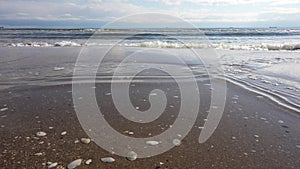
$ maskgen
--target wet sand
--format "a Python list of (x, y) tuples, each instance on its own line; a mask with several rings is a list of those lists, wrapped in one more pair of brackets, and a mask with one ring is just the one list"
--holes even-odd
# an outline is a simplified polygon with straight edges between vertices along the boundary
[[(0, 165), (2, 169), (21, 168), (47, 168), (47, 162), (56, 162), (64, 168), (72, 161), (80, 158), (84, 160), (93, 159), (90, 165), (82, 164), (78, 168), (145, 168), (149, 169), (166, 168), (193, 168), (197, 169), (202, 168), (296, 168), (300, 166), (300, 116), (294, 112), (280, 107), (273, 102), (232, 84), (227, 83), (227, 97), (225, 110), (218, 128), (209, 140), (202, 144), (198, 144), (198, 138), (206, 116), (210, 101), (209, 97), (201, 97), (201, 104), (198, 118), (193, 128), (187, 137), (183, 139), (182, 144), (160, 155), (148, 158), (129, 161), (122, 157), (110, 153), (98, 146), (93, 141), (89, 144), (73, 143), (78, 139), (87, 136), (80, 125), (73, 107), (71, 85), (48, 86), (44, 87), (36, 86), (23, 86), (6, 89), (0, 92), (0, 109), (7, 106), (8, 110), (0, 112)], [(119, 115), (111, 101), (111, 96), (106, 94), (110, 91), (110, 84), (96, 84), (96, 92), (98, 101), (108, 122), (119, 132), (131, 131), (135, 133), (130, 137), (146, 137), (150, 134), (155, 135), (167, 129), (174, 121), (178, 112), (180, 98), (174, 98), (179, 92), (176, 85), (154, 83), (144, 84), (136, 84), (131, 90), (133, 105), (139, 106), (142, 111), (150, 107), (146, 99), (150, 90), (159, 86), (163, 89), (170, 88), (167, 92), (168, 106), (164, 113), (159, 119), (147, 124), (139, 124), (130, 122)], [(204, 82), (199, 83), (200, 93), (204, 96), (209, 95), (209, 87)], [(112, 163), (103, 163), (100, 159), (104, 157), (113, 157), (116, 161)], [(47, 135), (43, 137), (35, 137), (37, 131), (45, 131)], [(68, 133), (61, 137), (63, 131)], [(34, 155), (39, 152), (42, 155)]]

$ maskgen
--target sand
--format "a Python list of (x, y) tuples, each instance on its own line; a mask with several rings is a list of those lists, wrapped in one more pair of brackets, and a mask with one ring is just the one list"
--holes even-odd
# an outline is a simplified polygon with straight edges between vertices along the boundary
[[(75, 113), (72, 100), (71, 85), (37, 86), (21, 86), (0, 90), (0, 107), (8, 107), (6, 111), (0, 112), (0, 165), (2, 169), (23, 168), (47, 168), (47, 162), (56, 162), (60, 165), (65, 167), (71, 162), (77, 159), (93, 159), (89, 165), (82, 163), (78, 168), (143, 168), (147, 169), (164, 168), (193, 168), (197, 169), (202, 168), (296, 168), (300, 166), (300, 119), (299, 114), (279, 106), (270, 100), (248, 91), (230, 83), (227, 84), (227, 97), (225, 111), (218, 127), (210, 139), (202, 144), (198, 144), (198, 138), (205, 120), (210, 101), (209, 96), (209, 87), (204, 82), (199, 82), (200, 91), (202, 94), (200, 110), (197, 120), (190, 133), (183, 140), (181, 144), (166, 152), (157, 156), (129, 161), (125, 158), (110, 153), (98, 146), (93, 142), (86, 144), (76, 141), (88, 136), (81, 127)], [(96, 84), (96, 93), (99, 104), (102, 108), (107, 121), (117, 130), (127, 136), (126, 131), (133, 131), (132, 137), (145, 137), (158, 134), (167, 129), (174, 121), (178, 112), (180, 98), (174, 98), (178, 93), (176, 85), (154, 83), (144, 84), (137, 84), (132, 88), (133, 102), (141, 110), (149, 109), (149, 103), (142, 100), (148, 97), (147, 93), (158, 86), (163, 89), (167, 87), (171, 89), (167, 92), (168, 104), (173, 106), (167, 108), (163, 115), (159, 119), (147, 124), (139, 124), (128, 121), (118, 114), (111, 101), (111, 96), (107, 94), (110, 88), (108, 83)], [(116, 161), (112, 163), (105, 163), (100, 160), (105, 157), (113, 157)], [(48, 134), (43, 137), (38, 137), (34, 134), (42, 130)], [(60, 135), (64, 131), (68, 132), (64, 136)]]

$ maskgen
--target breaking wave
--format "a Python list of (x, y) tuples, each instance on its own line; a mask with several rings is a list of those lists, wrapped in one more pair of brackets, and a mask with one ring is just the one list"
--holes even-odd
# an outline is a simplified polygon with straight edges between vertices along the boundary
[[(229, 50), (282, 50), (286, 50), (291, 51), (296, 50), (300, 50), (300, 43), (296, 43), (274, 44), (264, 44), (266, 43), (258, 44), (227, 44), (223, 43), (215, 44), (191, 43), (184, 43), (186, 44), (181, 43), (161, 41), (146, 41), (146, 42), (124, 43), (118, 45), (129, 47), (138, 47), (161, 48), (193, 48), (200, 49), (211, 48)], [(60, 41), (58, 42), (52, 42), (54, 43), (46, 42), (33, 42), (11, 43), (4, 43), (0, 44), (3, 47), (70, 47), (93, 46), (102, 46), (109, 45), (111, 44), (99, 43), (79, 43), (71, 41)]]

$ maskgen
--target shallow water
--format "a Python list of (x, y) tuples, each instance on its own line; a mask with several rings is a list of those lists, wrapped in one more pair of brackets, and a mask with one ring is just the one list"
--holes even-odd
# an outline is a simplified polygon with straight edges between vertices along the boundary
[[(83, 49), (80, 47), (57, 48), (49, 47), (45, 48), (9, 47), (1, 47), (0, 76), (1, 76), (0, 83), (3, 89), (12, 86), (33, 85), (44, 86), (77, 83), (110, 83), (113, 77), (115, 82), (121, 83), (130, 80), (135, 74), (136, 70), (145, 70), (138, 74), (138, 76), (132, 79), (135, 82), (145, 83), (150, 82), (168, 82), (174, 78), (159, 70), (151, 69), (151, 67), (155, 67), (162, 68), (166, 66), (170, 68), (175, 72), (180, 71), (181, 75), (175, 76), (176, 79), (189, 81), (191, 77), (201, 81), (210, 78), (223, 78), (238, 85), (243, 86), (248, 90), (268, 98), (272, 100), (279, 105), (293, 110), (299, 113), (300, 107), (300, 76), (295, 72), (300, 72), (298, 67), (300, 60), (300, 52), (278, 51), (239, 51), (215, 50), (217, 58), (211, 58), (209, 51), (202, 49), (195, 50), (201, 59), (197, 58), (190, 49), (159, 49), (152, 55), (146, 54), (143, 50), (148, 51), (148, 48), (133, 47), (123, 47), (121, 54), (118, 48), (107, 53), (98, 68), (97, 57), (105, 54), (107, 48), (101, 47), (90, 47)], [(87, 49), (91, 54), (91, 58), (86, 58), (75, 66), (83, 72), (79, 75), (73, 76), (73, 72), (77, 58), (82, 51)], [(211, 66), (211, 62), (220, 61), (224, 74), (220, 73), (216, 76), (209, 75), (207, 71)], [(131, 54), (137, 53), (141, 52), (133, 61), (120, 65), (121, 61)], [(163, 54), (164, 51), (171, 53), (176, 53), (183, 60), (185, 64), (179, 64), (171, 55)], [(97, 70), (96, 76), (90, 74), (90, 70)], [(120, 73), (118, 75), (114, 74), (117, 68)], [(189, 70), (193, 72), (193, 77), (188, 74)]]

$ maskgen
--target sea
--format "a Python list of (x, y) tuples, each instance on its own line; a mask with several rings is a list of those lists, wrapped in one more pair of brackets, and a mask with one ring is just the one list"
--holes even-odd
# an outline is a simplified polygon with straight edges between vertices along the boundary
[[(268, 28), (208, 28), (190, 29), (180, 28), (118, 29), (96, 29), (92, 28), (86, 29), (51, 29), (29, 28), (0, 28), (0, 86), (12, 86), (25, 85), (48, 84), (52, 82), (61, 83), (72, 77), (73, 73), (74, 64), (79, 53), (82, 48), (90, 47), (95, 48), (115, 45), (132, 50), (141, 49), (165, 49), (171, 51), (185, 52), (190, 49), (201, 51), (208, 49), (213, 49), (224, 72), (222, 78), (226, 79), (228, 83), (232, 83), (257, 94), (258, 97), (265, 97), (277, 104), (300, 113), (300, 28), (281, 28), (272, 27)], [(109, 66), (104, 71), (110, 72)], [(197, 69), (194, 63), (192, 69)]]
[[(2, 28), (0, 31), (0, 46), (11, 47), (19, 46), (38, 47), (47, 47), (52, 46), (56, 47), (69, 46), (93, 46), (110, 45), (112, 41), (118, 39), (127, 40), (124, 45), (128, 46), (143, 47), (157, 47), (180, 48), (184, 48), (188, 47), (193, 48), (203, 48), (212, 47), (217, 49), (236, 50), (300, 50), (300, 29), (292, 28), (224, 28), (188, 29), (163, 28), (157, 29), (151, 28), (153, 29), (40, 29), (20, 28), (16, 29)], [(91, 36), (101, 40), (99, 44), (89, 43), (87, 41)], [(203, 37), (204, 36), (208, 39), (210, 44), (209, 46), (205, 45), (199, 41), (199, 37)], [(178, 43), (178, 39), (183, 40), (185, 44)]]

